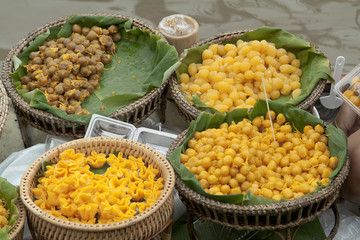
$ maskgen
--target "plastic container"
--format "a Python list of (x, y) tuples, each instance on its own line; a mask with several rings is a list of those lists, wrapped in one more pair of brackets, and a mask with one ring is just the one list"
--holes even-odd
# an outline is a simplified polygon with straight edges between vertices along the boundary
[(354, 109), (355, 112), (360, 115), (360, 64), (354, 68), (338, 82), (335, 86), (335, 93), (339, 96)]

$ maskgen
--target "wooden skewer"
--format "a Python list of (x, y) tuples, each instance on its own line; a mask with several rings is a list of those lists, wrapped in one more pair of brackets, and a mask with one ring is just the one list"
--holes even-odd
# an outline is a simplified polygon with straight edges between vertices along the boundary
[(271, 122), (271, 127), (273, 135), (274, 141), (276, 141), (274, 130), (271, 116), (267, 97), (266, 89), (264, 81), (264, 79), (262, 76), (262, 81), (264, 90), (265, 98), (266, 103), (269, 116), (270, 124)]

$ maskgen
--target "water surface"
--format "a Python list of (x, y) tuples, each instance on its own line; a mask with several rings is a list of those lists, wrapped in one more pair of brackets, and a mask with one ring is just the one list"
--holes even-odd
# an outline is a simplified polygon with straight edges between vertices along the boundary
[(0, 0), (1, 5), (0, 12), (0, 29), (1, 33), (0, 44), (0, 62), (4, 59), (9, 51), (14, 45), (31, 31), (51, 21), (71, 14), (84, 13), (114, 13), (138, 18), (156, 27), (162, 18), (171, 14), (180, 13), (192, 16), (200, 23), (200, 39), (202, 39), (225, 32), (244, 29), (253, 29), (266, 25), (281, 28), (299, 36), (315, 45), (319, 46), (321, 51), (334, 63), (337, 56), (341, 55), (346, 58), (345, 73), (351, 70), (355, 65), (360, 64), (360, 1), (356, 0), (338, 1), (320, 0), (316, 1), (310, 0), (298, 0), (294, 1), (282, 0), (268, 0), (264, 1), (244, 0), (144, 0), (125, 1), (115, 0), (18, 0)]

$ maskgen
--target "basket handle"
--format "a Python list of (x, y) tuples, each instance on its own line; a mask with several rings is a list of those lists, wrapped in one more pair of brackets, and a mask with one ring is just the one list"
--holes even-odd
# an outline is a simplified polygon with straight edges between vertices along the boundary
[(334, 214), (335, 218), (335, 222), (333, 227), (329, 235), (326, 239), (326, 240), (330, 240), (334, 238), (338, 230), (340, 223), (340, 217), (338, 209), (336, 203), (334, 202), (331, 207), (332, 210)]
[(32, 238), (32, 240), (38, 240), (37, 236), (34, 230), (30, 220), (29, 221), (29, 216), (27, 216), (27, 222)]
[(194, 222), (194, 215), (192, 211), (187, 211), (187, 219), (188, 231), (190, 235), (191, 238), (195, 240), (199, 240), (199, 238), (194, 227), (193, 220)]
[(167, 223), (163, 226), (162, 227), (159, 231), (152, 235), (148, 240), (151, 239), (155, 239), (156, 236), (156, 239), (166, 240), (170, 240), (171, 239), (172, 227), (172, 218), (170, 218)]
[[(336, 203), (334, 202), (331, 206), (331, 208), (334, 214), (335, 218), (335, 222), (333, 227), (329, 235), (325, 240), (330, 240), (334, 238), (338, 230), (338, 229), (340, 222), (340, 217)], [(298, 230), (300, 229), (301, 225), (299, 225), (299, 227), (298, 225), (293, 233), (292, 234), (290, 228), (287, 228), (286, 231), (286, 238), (281, 232), (277, 231), (273, 231), (282, 239), (280, 240), (286, 240), (286, 239), (290, 240), (294, 240)]]

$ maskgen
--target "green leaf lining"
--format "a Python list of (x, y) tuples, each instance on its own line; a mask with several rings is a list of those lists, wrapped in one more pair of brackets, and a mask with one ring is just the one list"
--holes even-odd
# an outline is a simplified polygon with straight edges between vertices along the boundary
[[(103, 16), (71, 15), (67, 20), (63, 26), (51, 28), (46, 32), (38, 36), (19, 56), (14, 58), (14, 64), (18, 67), (14, 73), (10, 74), (11, 78), (19, 93), (30, 106), (53, 114), (61, 118), (83, 124), (88, 124), (92, 114), (86, 115), (70, 115), (48, 104), (44, 95), (41, 91), (37, 89), (31, 92), (27, 92), (21, 88), (20, 78), (26, 74), (26, 69), (23, 67), (28, 63), (30, 53), (34, 51), (48, 39), (52, 39), (70, 36), (72, 31), (72, 25), (76, 23), (83, 27), (85, 26), (90, 27), (94, 25), (102, 27), (107, 27), (113, 24), (117, 25), (122, 35), (122, 39), (116, 43), (117, 47), (116, 54), (113, 55), (112, 62), (106, 65), (104, 69), (111, 69), (102, 72), (100, 84), (100, 89), (95, 90), (93, 94), (83, 102), (81, 106), (90, 112), (106, 116), (110, 115), (117, 110), (132, 103), (141, 98), (154, 88), (160, 87), (164, 82), (180, 64), (177, 53), (174, 47), (166, 44), (158, 35), (152, 34), (148, 31), (137, 28), (132, 28), (132, 20)], [(105, 107), (105, 110), (100, 110), (100, 107)]]
[[(246, 194), (216, 195), (206, 193), (199, 183), (194, 174), (189, 171), (180, 161), (180, 154), (185, 152), (189, 140), (193, 138), (194, 133), (203, 131), (209, 128), (216, 128), (225, 122), (229, 124), (233, 121), (236, 123), (245, 118), (252, 120), (257, 116), (265, 116), (267, 110), (265, 100), (262, 99), (257, 101), (253, 109), (248, 113), (248, 109), (238, 109), (222, 114), (215, 114), (213, 115), (206, 112), (202, 112), (197, 119), (192, 121), (190, 124), (187, 135), (182, 144), (169, 155), (169, 160), (175, 171), (189, 188), (202, 195), (222, 202), (245, 205), (255, 205), (272, 203), (276, 203), (277, 201), (260, 196), (255, 196), (248, 190)], [(277, 113), (283, 113), (288, 121), (292, 123), (292, 127), (298, 129), (301, 133), (306, 125), (316, 126), (318, 124), (324, 125), (323, 121), (315, 117), (311, 114), (305, 111), (286, 104), (279, 103), (274, 101), (269, 101), (269, 108)], [(332, 173), (329, 180), (333, 179), (342, 167), (346, 159), (347, 147), (347, 142), (345, 134), (340, 129), (331, 125), (326, 128), (325, 132), (328, 136), (328, 143), (331, 156), (337, 156), (339, 160), (338, 166)], [(319, 186), (315, 191), (316, 192), (323, 188), (323, 186)], [(281, 199), (280, 202), (287, 201), (286, 199)]]
[[(292, 105), (296, 105), (308, 97), (317, 84), (322, 79), (326, 79), (334, 83), (329, 65), (330, 64), (329, 59), (322, 54), (316, 52), (315, 47), (310, 46), (310, 43), (282, 29), (272, 27), (264, 26), (220, 44), (225, 44), (230, 43), (235, 44), (240, 39), (244, 41), (263, 40), (274, 43), (277, 48), (283, 48), (295, 54), (297, 58), (301, 61), (301, 69), (303, 73), (300, 80), (302, 93), (296, 98), (292, 100), (291, 93), (287, 96), (282, 96), (274, 101), (276, 102), (285, 103)], [(213, 43), (208, 43), (201, 46), (192, 48), (186, 50), (181, 60), (181, 64), (176, 71), (177, 78), (180, 79), (180, 74), (187, 72), (188, 65), (192, 63), (202, 63), (202, 52)], [(200, 102), (200, 99), (192, 97), (191, 99), (193, 102), (195, 107), (196, 107), (203, 111), (207, 111), (213, 113), (218, 111)]]

